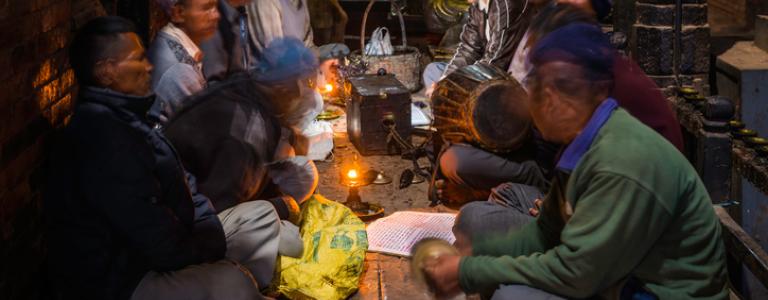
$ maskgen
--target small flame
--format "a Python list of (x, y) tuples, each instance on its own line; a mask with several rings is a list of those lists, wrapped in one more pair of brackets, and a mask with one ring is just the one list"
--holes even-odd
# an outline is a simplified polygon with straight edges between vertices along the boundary
[(326, 84), (325, 87), (325, 91), (328, 92), (332, 92), (333, 90), (333, 85), (329, 83), (330, 84)]
[(351, 179), (356, 179), (358, 176), (358, 174), (356, 170), (354, 169), (348, 170), (347, 177)]

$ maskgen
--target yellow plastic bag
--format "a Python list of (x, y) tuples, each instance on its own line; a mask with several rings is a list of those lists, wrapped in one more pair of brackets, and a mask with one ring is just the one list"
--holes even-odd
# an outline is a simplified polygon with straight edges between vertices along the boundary
[(273, 282), (273, 288), (290, 299), (321, 299), (325, 300), (344, 299), (356, 291), (364, 265), (364, 260), (368, 245), (365, 224), (347, 207), (339, 203), (327, 199), (319, 195), (315, 195), (302, 204), (299, 226), (304, 245), (304, 255), (300, 258), (280, 257), (277, 270), (280, 270)]

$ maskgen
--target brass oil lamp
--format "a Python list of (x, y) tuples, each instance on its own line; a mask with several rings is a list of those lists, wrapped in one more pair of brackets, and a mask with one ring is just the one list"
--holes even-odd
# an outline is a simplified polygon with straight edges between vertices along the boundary
[(352, 163), (346, 167), (342, 167), (341, 184), (349, 188), (346, 200), (343, 204), (348, 207), (359, 217), (364, 221), (372, 220), (383, 216), (384, 212), (383, 208), (376, 204), (366, 202), (361, 199), (359, 192), (360, 187), (370, 184), (374, 178), (368, 178), (362, 170), (355, 154)]

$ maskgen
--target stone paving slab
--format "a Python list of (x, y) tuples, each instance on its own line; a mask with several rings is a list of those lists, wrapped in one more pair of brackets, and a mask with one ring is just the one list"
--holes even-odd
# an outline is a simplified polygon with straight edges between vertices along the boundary
[[(378, 204), (384, 208), (387, 215), (402, 210), (436, 211), (444, 212), (449, 210), (443, 207), (430, 208), (427, 196), (428, 181), (412, 185), (402, 190), (398, 188), (398, 176), (404, 169), (412, 166), (411, 162), (402, 159), (398, 156), (358, 156), (358, 161), (364, 170), (370, 168), (382, 171), (392, 178), (392, 183), (385, 185), (371, 185), (360, 188), (360, 196), (365, 201)], [(430, 298), (413, 285), (410, 267), (410, 260), (406, 258), (376, 253), (366, 253), (364, 274), (361, 279), (358, 292), (349, 298), (357, 300), (412, 299), (417, 300)], [(329, 199), (341, 202), (345, 201), (348, 189), (340, 184), (341, 169), (357, 152), (348, 140), (346, 134), (336, 133), (334, 139), (335, 147), (332, 159), (321, 162), (316, 162), (320, 175), (318, 192)]]

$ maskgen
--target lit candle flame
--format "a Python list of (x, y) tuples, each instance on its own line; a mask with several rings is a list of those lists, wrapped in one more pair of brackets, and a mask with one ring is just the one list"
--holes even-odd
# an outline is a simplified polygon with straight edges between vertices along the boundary
[(325, 91), (328, 92), (332, 92), (333, 90), (333, 85), (329, 83), (330, 84), (326, 84), (325, 87)]
[(352, 179), (356, 179), (358, 176), (358, 174), (356, 170), (354, 169), (350, 169), (347, 174), (348, 178)]

